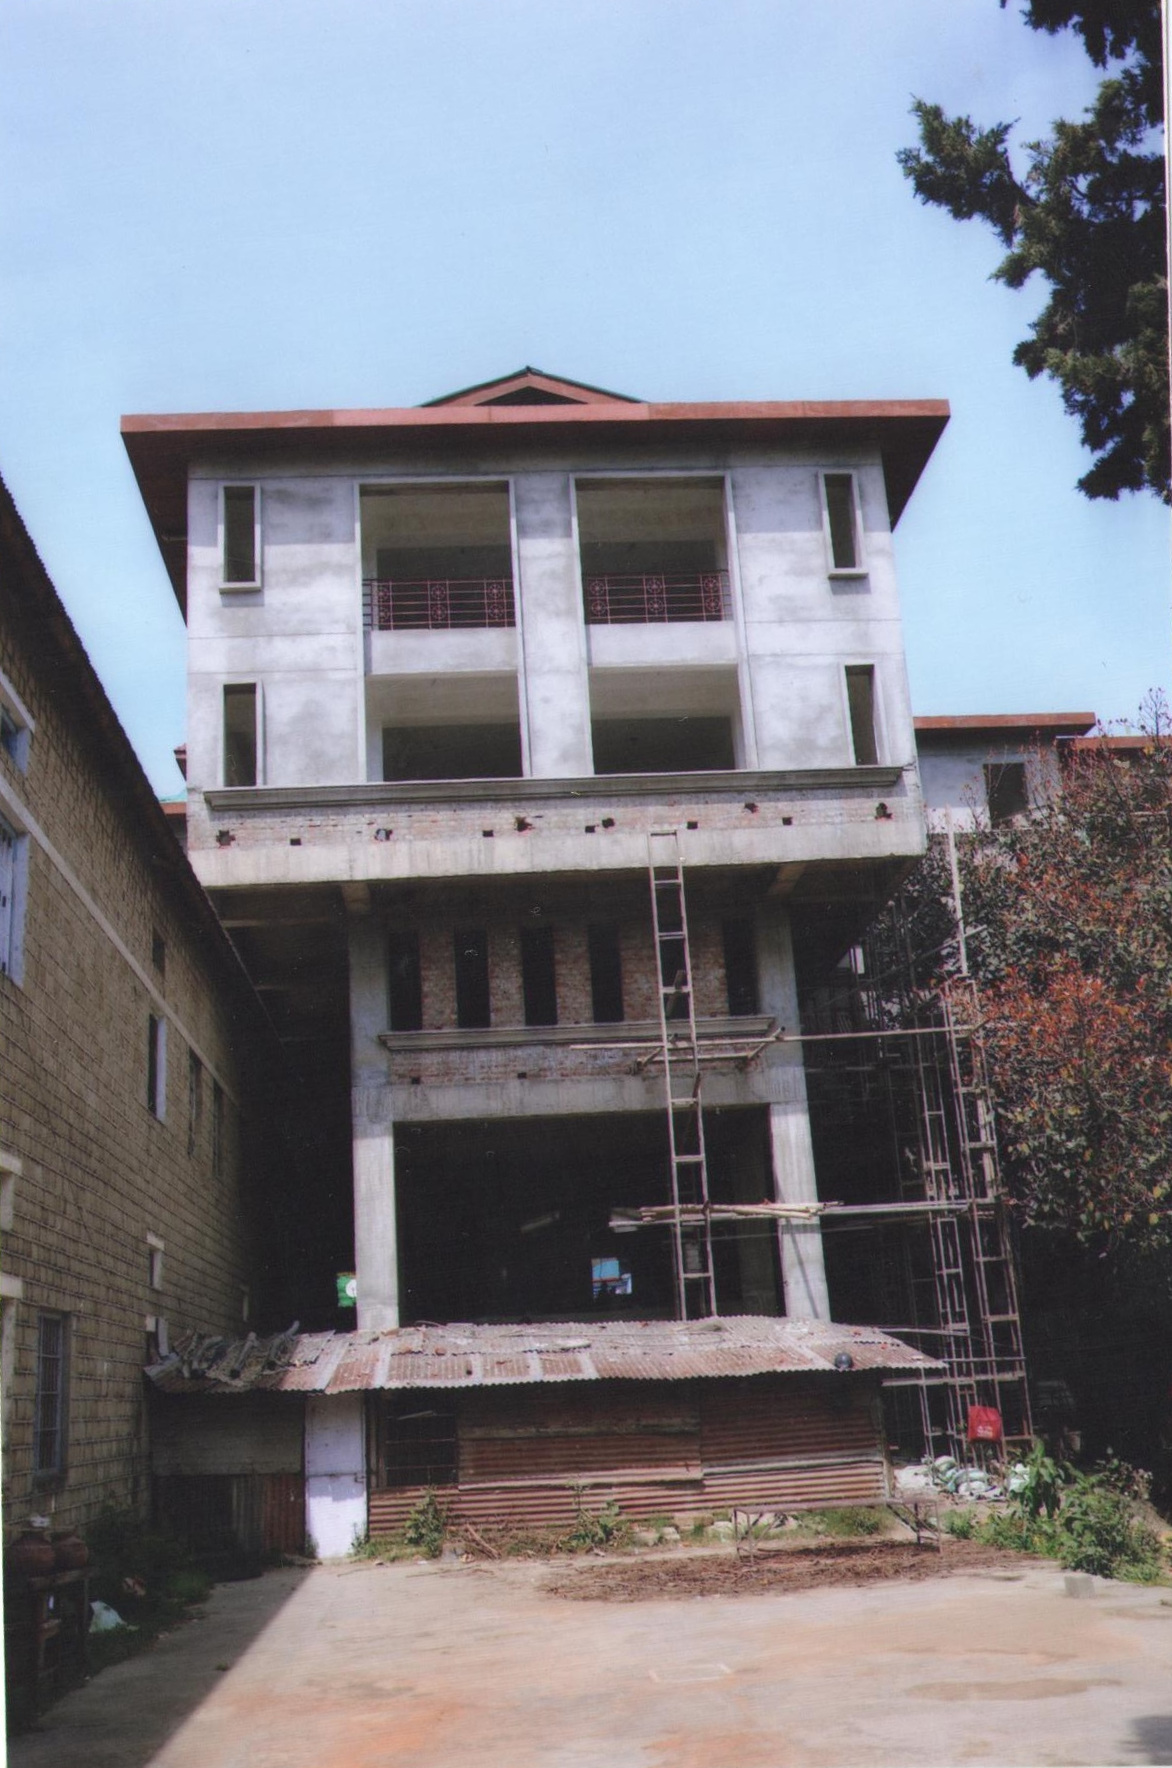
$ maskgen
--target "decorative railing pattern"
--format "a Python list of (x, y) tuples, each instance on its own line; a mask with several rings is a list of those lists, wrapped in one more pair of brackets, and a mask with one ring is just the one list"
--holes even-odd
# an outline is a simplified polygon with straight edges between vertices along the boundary
[(612, 575), (587, 577), (585, 588), (586, 617), (589, 624), (611, 624), (721, 621), (729, 615), (729, 577), (725, 570), (701, 573), (662, 575)]
[(365, 579), (363, 585), (364, 618), (367, 627), (375, 631), (505, 628), (515, 627), (515, 604), (511, 577), (494, 578), (450, 579), (408, 581), (400, 580)]

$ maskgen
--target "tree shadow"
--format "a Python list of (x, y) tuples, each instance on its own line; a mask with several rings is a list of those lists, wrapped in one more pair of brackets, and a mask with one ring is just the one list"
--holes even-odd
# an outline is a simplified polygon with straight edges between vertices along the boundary
[(1131, 1721), (1131, 1728), (1136, 1737), (1132, 1748), (1140, 1752), (1136, 1758), (1146, 1764), (1163, 1765), (1172, 1765), (1172, 1714), (1141, 1716)]
[(30, 1729), (8, 1740), (8, 1768), (145, 1768), (216, 1687), (302, 1586), (310, 1568), (288, 1567), (266, 1572), (261, 1578), (216, 1585), (204, 1607), (141, 1653), (103, 1671), (49, 1707)]

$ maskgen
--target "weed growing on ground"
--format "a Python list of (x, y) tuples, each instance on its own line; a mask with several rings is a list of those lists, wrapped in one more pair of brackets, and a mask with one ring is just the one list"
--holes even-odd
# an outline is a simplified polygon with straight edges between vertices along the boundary
[(403, 1530), (403, 1539), (406, 1546), (424, 1554), (428, 1558), (434, 1559), (440, 1557), (444, 1544), (447, 1528), (447, 1510), (441, 1506), (434, 1490), (428, 1489), (407, 1517)]
[(1157, 1536), (1140, 1520), (1134, 1505), (1148, 1490), (1147, 1475), (1111, 1457), (1087, 1473), (1057, 1465), (1038, 1442), (1026, 1464), (1026, 1478), (1004, 1512), (992, 1515), (979, 1526), (978, 1537), (987, 1544), (1057, 1559), (1066, 1569), (1145, 1583), (1160, 1581), (1168, 1567)]
[(850, 1538), (869, 1537), (879, 1534), (883, 1525), (882, 1514), (874, 1510), (861, 1507), (839, 1507), (806, 1513), (799, 1525), (802, 1529), (814, 1533), (835, 1538)]
[(978, 1517), (972, 1509), (948, 1511), (942, 1521), (943, 1530), (956, 1539), (971, 1540), (976, 1536), (978, 1528)]
[(617, 1503), (612, 1500), (604, 1503), (596, 1513), (586, 1510), (584, 1492), (581, 1487), (575, 1487), (576, 1516), (572, 1529), (557, 1543), (562, 1551), (579, 1552), (631, 1545), (632, 1523), (623, 1517)]

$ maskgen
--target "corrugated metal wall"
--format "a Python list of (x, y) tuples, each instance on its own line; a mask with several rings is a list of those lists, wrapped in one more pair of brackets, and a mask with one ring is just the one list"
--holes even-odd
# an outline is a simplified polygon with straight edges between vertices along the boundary
[[(459, 1429), (459, 1484), (440, 1490), (454, 1521), (562, 1526), (574, 1520), (579, 1485), (588, 1509), (613, 1499), (628, 1517), (699, 1514), (741, 1506), (784, 1509), (787, 1503), (857, 1504), (882, 1500), (889, 1488), (874, 1380), (835, 1375), (666, 1384), (609, 1383), (590, 1388), (483, 1390), (452, 1397)], [(379, 1489), (376, 1474), (369, 1498), (370, 1528), (375, 1533), (397, 1528), (422, 1495), (422, 1488)]]
[(304, 1402), (300, 1396), (254, 1394), (158, 1398), (151, 1407), (151, 1427), (154, 1511), (156, 1522), (202, 1551), (303, 1552), (305, 1539)]
[(303, 1474), (167, 1475), (154, 1478), (154, 1519), (158, 1525), (203, 1552), (235, 1549), (250, 1553), (271, 1552), (302, 1553), (305, 1545), (305, 1484)]

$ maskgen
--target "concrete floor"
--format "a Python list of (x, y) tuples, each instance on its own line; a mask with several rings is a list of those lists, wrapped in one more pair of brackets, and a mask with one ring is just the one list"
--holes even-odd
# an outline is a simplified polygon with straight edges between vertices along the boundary
[(1060, 1571), (1034, 1567), (1019, 1573), (775, 1595), (613, 1604), (559, 1600), (542, 1592), (547, 1566), (331, 1565), (217, 1588), (202, 1615), (139, 1658), (105, 1672), (50, 1710), (39, 1731), (11, 1742), (11, 1768), (417, 1768), (820, 1768), (851, 1764), (1172, 1764), (1172, 1592), (1099, 1582), (1089, 1600), (1067, 1596)]

